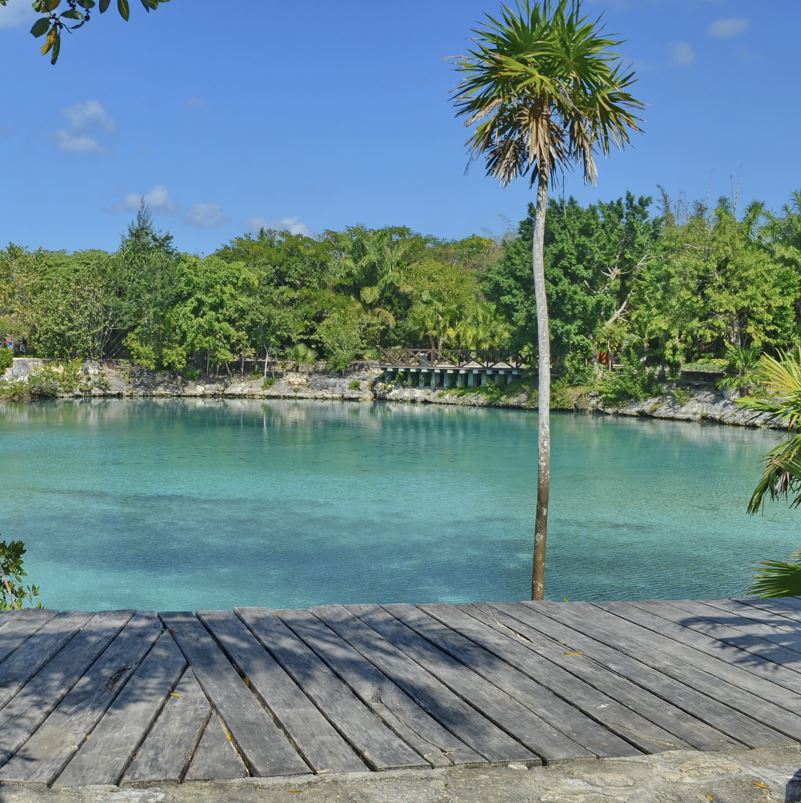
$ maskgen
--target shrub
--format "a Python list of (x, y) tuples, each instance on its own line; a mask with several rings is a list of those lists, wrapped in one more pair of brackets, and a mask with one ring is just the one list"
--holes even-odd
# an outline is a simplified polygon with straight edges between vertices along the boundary
[(555, 409), (580, 410), (588, 410), (593, 389), (591, 385), (587, 384), (580, 385), (570, 384), (563, 380), (559, 380), (553, 384), (552, 390), (551, 407)]
[(0, 381), (0, 399), (8, 401), (17, 402), (26, 401), (30, 399), (30, 393), (28, 383), (21, 380), (13, 381)]
[(264, 377), (262, 384), (262, 389), (267, 390), (271, 388), (274, 384), (276, 380), (275, 377)]
[(631, 400), (640, 401), (659, 393), (659, 385), (653, 371), (649, 369), (633, 354), (624, 355), (620, 369), (612, 371), (603, 371), (597, 383), (597, 391), (604, 404), (612, 406), (618, 405)]
[(746, 347), (730, 346), (727, 350), (726, 376), (717, 383), (718, 389), (729, 390), (750, 394), (756, 390), (760, 382), (760, 364), (761, 350), (754, 345)]
[(678, 404), (683, 406), (689, 401), (691, 394), (686, 388), (675, 387), (670, 391), (674, 399)]
[(12, 366), (13, 362), (13, 353), (11, 349), (5, 348), (0, 348), (0, 377), (4, 374), (6, 370)]
[(290, 359), (301, 364), (312, 364), (316, 362), (317, 358), (317, 353), (307, 345), (302, 343), (298, 343), (288, 350), (287, 355)]
[(0, 610), (16, 610), (24, 607), (27, 602), (30, 606), (42, 607), (41, 603), (34, 599), (39, 596), (39, 589), (36, 585), (24, 586), (23, 580), (27, 575), (23, 567), (23, 557), (26, 550), (23, 541), (13, 541), (7, 542), (0, 539)]
[(361, 384), (360, 380), (354, 380), (348, 385), (349, 389), (354, 391), (362, 389), (361, 388)]
[(80, 388), (82, 376), (82, 364), (79, 359), (60, 366), (49, 364), (44, 365), (35, 372), (30, 375), (27, 383), (28, 395), (32, 398), (56, 398), (60, 396), (73, 394)]

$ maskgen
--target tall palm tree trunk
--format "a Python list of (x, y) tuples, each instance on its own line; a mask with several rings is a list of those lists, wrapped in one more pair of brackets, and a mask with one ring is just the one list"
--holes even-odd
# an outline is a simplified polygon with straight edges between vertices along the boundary
[(532, 259), (537, 319), (538, 359), (538, 472), (531, 599), (538, 600), (544, 598), (544, 581), (547, 538), (550, 479), (550, 412), (551, 372), (549, 323), (544, 265), (544, 240), (548, 193), (548, 168), (540, 165), (537, 193), (537, 199), (532, 249)]

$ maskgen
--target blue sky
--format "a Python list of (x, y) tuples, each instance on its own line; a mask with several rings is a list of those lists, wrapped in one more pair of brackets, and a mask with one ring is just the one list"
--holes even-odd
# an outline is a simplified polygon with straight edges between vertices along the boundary
[[(148, 199), (159, 227), (172, 231), (180, 248), (205, 253), (240, 233), (263, 224), (313, 232), (359, 223), (371, 226), (402, 225), (443, 237), (505, 231), (523, 216), (530, 195), (525, 181), (502, 190), (475, 162), (466, 175), (465, 131), (448, 101), (456, 78), (448, 59), (467, 50), (470, 27), (486, 12), (496, 12), (499, 0), (174, 0), (150, 16), (135, 2), (127, 25), (110, 12), (65, 41), (58, 65), (51, 67), (28, 32), (30, 0), (13, 0), (0, 11), (0, 72), (4, 80), (0, 111), (0, 241), (55, 248), (115, 247), (141, 195)], [(797, 48), (801, 17), (800, 0), (776, 0), (762, 4), (737, 0), (584, 0), (588, 13), (604, 13), (608, 29), (628, 40), (621, 50), (639, 72), (638, 94), (646, 101), (645, 130), (630, 150), (601, 161), (598, 187), (585, 187), (577, 175), (566, 176), (565, 192), (586, 200), (615, 198), (629, 189), (638, 194), (655, 194), (660, 183), (672, 194), (712, 200), (735, 192), (743, 201), (757, 197), (777, 209), (801, 183), (798, 145), (801, 135)]]

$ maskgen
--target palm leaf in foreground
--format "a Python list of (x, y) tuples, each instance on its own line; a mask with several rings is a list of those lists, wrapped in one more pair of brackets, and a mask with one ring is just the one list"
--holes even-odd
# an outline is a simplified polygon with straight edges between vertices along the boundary
[[(789, 438), (769, 451), (763, 459), (763, 473), (749, 501), (748, 513), (755, 514), (763, 509), (766, 498), (773, 501), (787, 500), (792, 508), (801, 507), (801, 435), (798, 431), (801, 420), (801, 346), (791, 353), (781, 353), (776, 357), (765, 355), (760, 359), (760, 372), (764, 390), (761, 395), (743, 398), (738, 402), (745, 408), (766, 416), (769, 423), (783, 423), (791, 433)], [(801, 596), (801, 550), (791, 562), (768, 560), (762, 562), (750, 590), (754, 595), (766, 597)]]
[(762, 562), (761, 567), (757, 572), (750, 590), (752, 594), (762, 597), (776, 597), (801, 596), (801, 551), (796, 554), (792, 562), (783, 562), (768, 560)]

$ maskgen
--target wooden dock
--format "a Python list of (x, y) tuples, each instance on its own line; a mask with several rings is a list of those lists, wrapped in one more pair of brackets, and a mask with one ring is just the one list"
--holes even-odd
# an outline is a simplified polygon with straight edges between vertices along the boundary
[(170, 613), (26, 611), (0, 614), (0, 784), (26, 783), (60, 787), (101, 784), (128, 785), (519, 762), (532, 765), (581, 758), (627, 756), (682, 749), (721, 751), (801, 743), (801, 598), (776, 601), (747, 600), (557, 603), (322, 606), (306, 610), (239, 609), (233, 612)]

